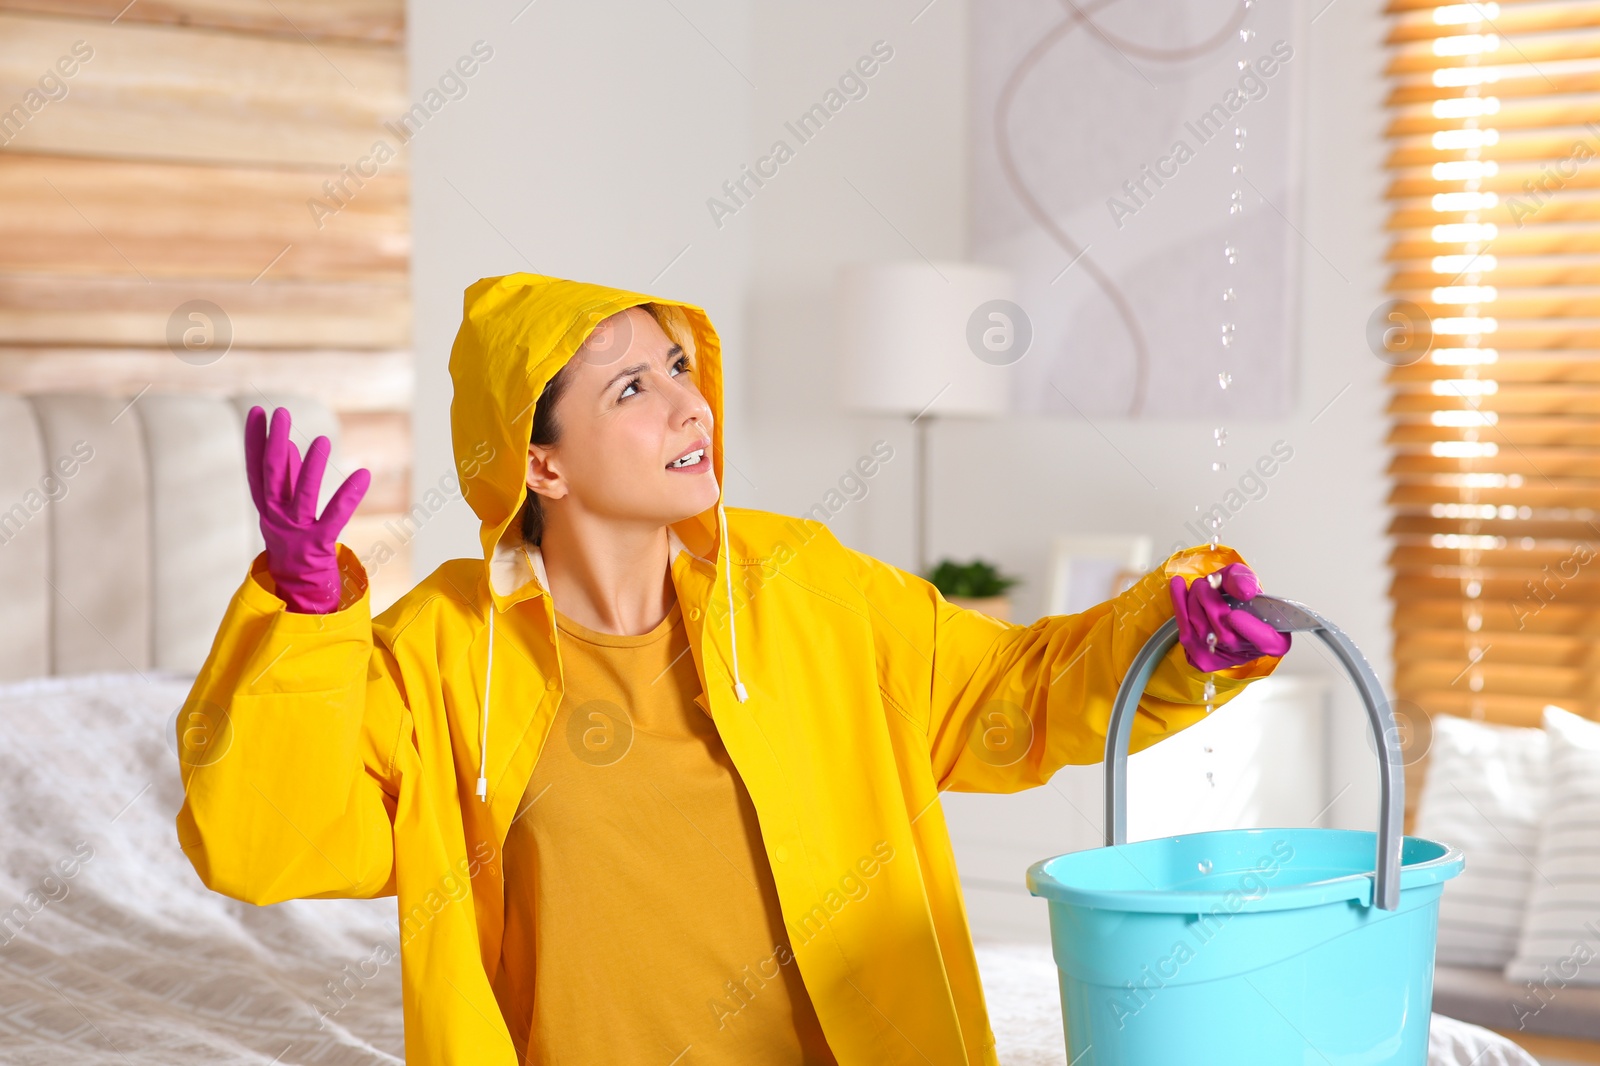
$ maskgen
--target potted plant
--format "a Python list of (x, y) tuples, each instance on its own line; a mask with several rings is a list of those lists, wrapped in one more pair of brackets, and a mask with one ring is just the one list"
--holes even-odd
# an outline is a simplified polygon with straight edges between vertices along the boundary
[(977, 610), (1003, 621), (1010, 621), (1010, 601), (1005, 591), (1020, 582), (1020, 578), (1001, 574), (993, 564), (977, 558), (968, 563), (959, 563), (949, 558), (942, 560), (924, 575), (948, 601), (966, 608)]

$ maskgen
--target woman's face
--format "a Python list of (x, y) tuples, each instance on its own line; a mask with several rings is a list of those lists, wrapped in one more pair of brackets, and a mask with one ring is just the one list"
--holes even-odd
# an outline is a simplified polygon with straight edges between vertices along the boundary
[(649, 311), (635, 306), (601, 321), (566, 367), (567, 382), (554, 410), (559, 442), (551, 447), (529, 446), (528, 487), (544, 496), (547, 515), (568, 507), (611, 520), (651, 525), (674, 523), (716, 505), (719, 493), (711, 458), (712, 414), (695, 383), (695, 370), (688, 355), (668, 338)]

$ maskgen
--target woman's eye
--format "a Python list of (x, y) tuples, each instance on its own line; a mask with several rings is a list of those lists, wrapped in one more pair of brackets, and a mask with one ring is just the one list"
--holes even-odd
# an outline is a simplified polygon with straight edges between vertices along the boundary
[(674, 371), (687, 373), (692, 369), (689, 364), (687, 355), (683, 355), (674, 366)]
[(630, 395), (630, 391), (636, 393), (640, 380), (636, 377), (627, 382), (619, 394), (619, 399), (625, 399)]

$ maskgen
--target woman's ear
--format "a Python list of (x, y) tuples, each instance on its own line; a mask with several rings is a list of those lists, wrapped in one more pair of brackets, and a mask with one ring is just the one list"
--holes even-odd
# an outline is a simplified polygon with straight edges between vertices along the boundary
[(548, 499), (559, 499), (568, 494), (568, 487), (563, 476), (553, 463), (555, 458), (551, 449), (529, 444), (526, 474), (526, 484), (530, 490)]

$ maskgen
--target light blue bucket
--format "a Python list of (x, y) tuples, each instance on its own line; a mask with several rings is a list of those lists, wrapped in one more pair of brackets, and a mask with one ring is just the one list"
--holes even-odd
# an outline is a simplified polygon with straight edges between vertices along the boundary
[(1456, 847), (1402, 834), (1404, 799), (1403, 762), (1393, 716), (1369, 665), (1354, 644), (1332, 624), (1295, 602), (1258, 595), (1247, 607), (1280, 630), (1313, 632), (1332, 648), (1361, 692), (1379, 748), (1381, 818), (1377, 833), (1302, 827), (1217, 831), (1126, 843), (1127, 752), (1135, 707), (1158, 663), (1177, 642), (1176, 622), (1169, 621), (1140, 649), (1118, 693), (1107, 728), (1106, 846), (1035, 862), (1026, 873), (1029, 891), (1047, 901), (1064, 1018), (1068, 1063), (1078, 1066), (1426, 1066), (1438, 906), (1444, 883), (1463, 869), (1463, 854)]

